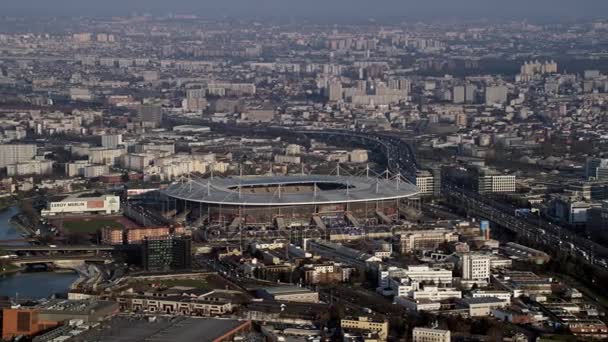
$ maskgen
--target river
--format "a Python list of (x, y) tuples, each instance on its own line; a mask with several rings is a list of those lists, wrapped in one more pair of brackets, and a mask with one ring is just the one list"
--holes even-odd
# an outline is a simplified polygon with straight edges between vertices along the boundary
[[(23, 272), (4, 276), (0, 276), (0, 296), (5, 296), (14, 297), (17, 295), (21, 298), (27, 298), (36, 299), (49, 297), (57, 293), (66, 294), (71, 285), (79, 276), (74, 272), (64, 272), (60, 273), (50, 272)], [(18, 213), (19, 209), (15, 207), (11, 207), (7, 209), (0, 211), (0, 240), (12, 240), (22, 238), (20, 231), (10, 223), (11, 217)]]
[(0, 211), (0, 240), (13, 240), (22, 238), (21, 233), (15, 226), (10, 223), (10, 219), (20, 211), (17, 207), (11, 207)]

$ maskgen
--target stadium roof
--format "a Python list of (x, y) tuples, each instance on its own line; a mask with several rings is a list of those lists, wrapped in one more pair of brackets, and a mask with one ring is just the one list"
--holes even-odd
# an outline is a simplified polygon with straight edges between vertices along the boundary
[[(175, 183), (170, 186), (163, 192), (170, 197), (194, 202), (210, 204), (253, 206), (304, 205), (315, 204), (333, 204), (349, 202), (358, 202), (395, 199), (410, 197), (418, 193), (416, 186), (400, 178), (395, 177), (390, 179), (347, 176), (313, 175), (294, 175), (292, 176), (248, 176), (225, 178), (193, 179)], [(344, 187), (339, 189), (302, 192), (282, 192), (279, 185), (312, 185), (321, 183), (328, 184), (338, 184)], [(263, 192), (253, 193), (242, 189), (254, 186), (277, 186), (272, 192)]]

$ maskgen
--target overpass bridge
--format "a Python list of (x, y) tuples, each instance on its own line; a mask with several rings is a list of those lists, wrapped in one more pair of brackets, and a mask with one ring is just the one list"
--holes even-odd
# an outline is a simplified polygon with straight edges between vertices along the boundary
[(22, 246), (16, 245), (0, 245), (0, 251), (11, 252), (15, 253), (40, 252), (74, 252), (79, 251), (83, 252), (96, 251), (94, 252), (103, 251), (113, 251), (117, 248), (115, 246), (105, 245), (54, 245), (38, 246), (26, 245)]
[(39, 256), (41, 257), (33, 256), (21, 257), (10, 259), (10, 263), (21, 267), (34, 264), (52, 264), (55, 266), (63, 268), (74, 268), (86, 262), (101, 262), (112, 261), (111, 257), (100, 256), (91, 254), (81, 254), (79, 255), (68, 255), (46, 256)]

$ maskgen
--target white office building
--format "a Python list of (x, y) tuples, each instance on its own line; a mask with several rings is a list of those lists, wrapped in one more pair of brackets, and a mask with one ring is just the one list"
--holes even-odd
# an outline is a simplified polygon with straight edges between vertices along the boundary
[(491, 262), (490, 256), (480, 254), (466, 253), (461, 256), (462, 280), (489, 280), (490, 276)]
[(451, 332), (448, 330), (444, 330), (428, 328), (417, 327), (413, 329), (413, 342), (451, 342)]

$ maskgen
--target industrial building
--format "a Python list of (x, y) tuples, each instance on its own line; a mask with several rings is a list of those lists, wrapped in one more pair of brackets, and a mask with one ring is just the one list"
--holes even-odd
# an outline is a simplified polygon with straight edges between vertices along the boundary
[(145, 270), (164, 270), (189, 269), (192, 265), (192, 257), (191, 248), (192, 242), (190, 236), (184, 236), (166, 235), (168, 236), (149, 238), (147, 237), (143, 239), (142, 246), (143, 266)]

